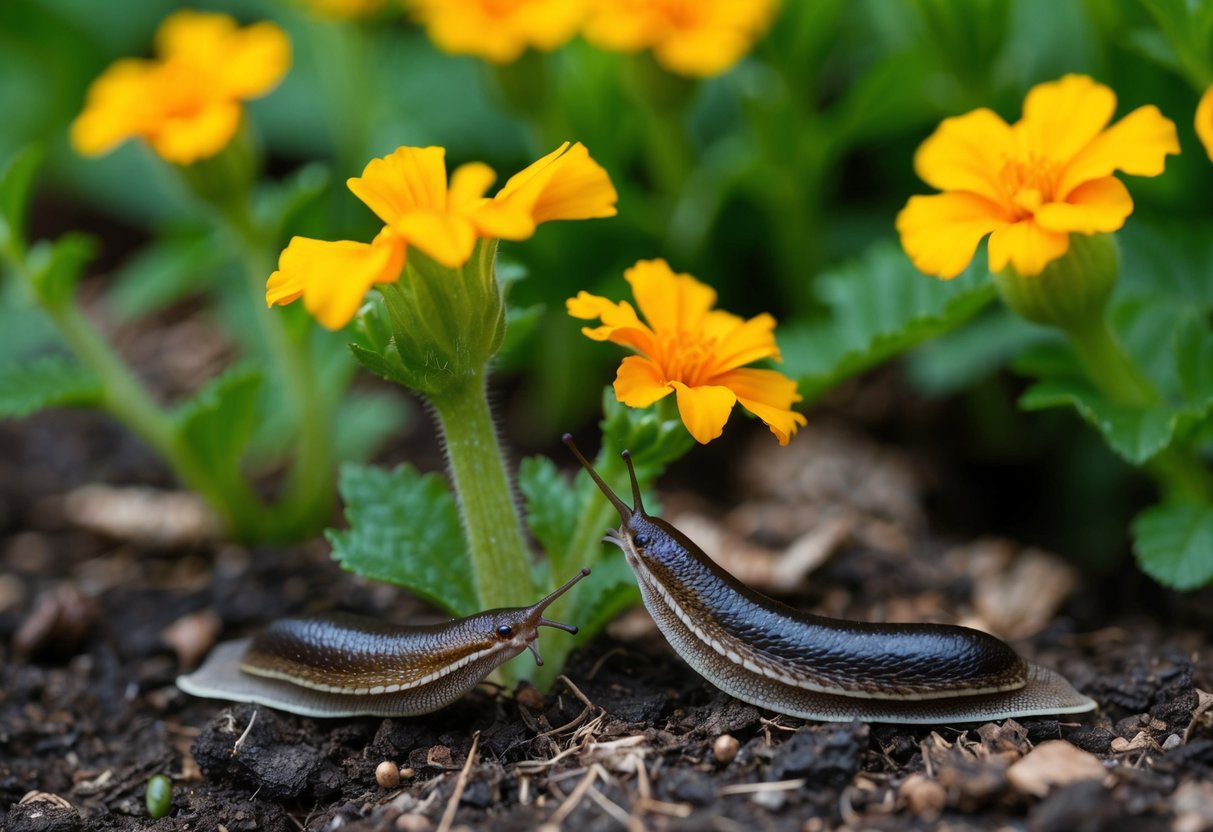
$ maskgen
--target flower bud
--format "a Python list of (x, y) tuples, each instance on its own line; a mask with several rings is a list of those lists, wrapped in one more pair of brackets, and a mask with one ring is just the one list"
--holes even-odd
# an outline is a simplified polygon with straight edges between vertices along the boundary
[(1009, 266), (996, 276), (996, 284), (1003, 300), (1010, 309), (1025, 319), (1042, 324), (1056, 326), (1068, 331), (1081, 330), (1101, 320), (1119, 273), (1119, 251), (1114, 237), (1109, 234), (1084, 235), (1075, 233), (1070, 235), (1069, 247), (1065, 255), (1047, 265), (1039, 275), (1022, 276)]

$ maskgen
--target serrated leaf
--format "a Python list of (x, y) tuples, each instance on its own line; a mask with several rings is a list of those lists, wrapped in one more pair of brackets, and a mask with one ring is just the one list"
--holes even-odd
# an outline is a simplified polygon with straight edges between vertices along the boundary
[(407, 463), (392, 470), (347, 463), (340, 472), (339, 489), (344, 501), (348, 530), (329, 529), (325, 534), (333, 548), (333, 556), (345, 569), (369, 578), (403, 586), (459, 617), (479, 611), (471, 561), (466, 549), (455, 501), (441, 476), (434, 474), (421, 475)]
[(840, 382), (889, 359), (930, 338), (953, 329), (972, 317), (994, 299), (996, 290), (985, 269), (976, 263), (953, 281), (942, 281), (919, 274), (897, 245), (883, 240), (870, 248), (860, 260), (821, 276), (818, 283), (819, 298), (831, 311), (828, 321), (784, 329), (778, 337), (785, 362), (780, 370), (799, 380), (801, 392), (810, 399)]
[(527, 523), (532, 533), (543, 549), (549, 553), (564, 552), (570, 543), (584, 503), (584, 494), (581, 490), (570, 487), (568, 480), (560, 473), (553, 461), (545, 457), (529, 457), (522, 460), (518, 475), (518, 484), (525, 501)]
[(33, 288), (44, 305), (51, 309), (59, 309), (71, 301), (76, 286), (83, 273), (84, 267), (96, 252), (97, 242), (92, 236), (76, 232), (68, 232), (53, 242), (40, 241), (30, 250), (28, 262), (32, 275)]
[(235, 367), (216, 377), (175, 411), (174, 418), (178, 434), (193, 450), (196, 457), (209, 466), (219, 479), (234, 479), (238, 474), (241, 454), (257, 424), (259, 395), (263, 377), (258, 370), (248, 367)]
[(13, 364), (0, 369), (0, 418), (18, 419), (46, 407), (96, 405), (102, 400), (103, 390), (100, 380), (92, 371), (68, 359), (59, 357), (47, 357), (32, 361)]
[(639, 604), (641, 600), (635, 577), (621, 552), (613, 549), (595, 562), (592, 578), (587, 580), (578, 605), (580, 613), (577, 623), (579, 629), (578, 642), (582, 643), (624, 611)]
[(26, 217), (33, 183), (45, 157), (45, 149), (40, 145), (29, 145), (12, 157), (0, 175), (0, 248), (12, 247), (13, 252), (19, 256), (25, 247)]
[(1133, 522), (1134, 550), (1141, 569), (1163, 585), (1179, 590), (1193, 590), (1213, 582), (1213, 506), (1202, 503), (1172, 502), (1151, 507), (1140, 513)]
[(1160, 404), (1147, 407), (1132, 407), (1114, 404), (1083, 382), (1050, 379), (1033, 384), (1020, 399), (1019, 404), (1025, 410), (1039, 410), (1068, 405), (1074, 407), (1086, 421), (1098, 429), (1113, 450), (1133, 465), (1141, 465), (1169, 444), (1184, 413)]

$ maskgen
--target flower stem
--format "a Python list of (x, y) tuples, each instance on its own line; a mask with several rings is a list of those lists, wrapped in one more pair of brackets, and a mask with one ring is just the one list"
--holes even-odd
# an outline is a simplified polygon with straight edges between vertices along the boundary
[(1160, 399), (1158, 391), (1136, 364), (1124, 351), (1111, 332), (1103, 316), (1096, 316), (1083, 326), (1064, 329), (1091, 379), (1101, 391), (1114, 403), (1128, 406), (1145, 407), (1158, 403)]
[(335, 472), (332, 448), (332, 406), (317, 383), (311, 347), (305, 333), (302, 339), (291, 338), (278, 311), (265, 307), (265, 281), (272, 270), (264, 235), (248, 215), (246, 204), (221, 215), (239, 246), (245, 280), (258, 332), (282, 378), (288, 399), (291, 422), (295, 429), (294, 455), (281, 498), (276, 508), (275, 537), (294, 538), (313, 533), (330, 519)]
[(168, 413), (155, 403), (145, 388), (76, 306), (70, 303), (46, 310), (77, 357), (100, 377), (103, 391), (103, 408), (135, 433), (163, 458), (183, 485), (204, 497), (226, 528), (237, 534), (248, 534), (257, 528), (262, 518), (263, 505), (250, 490), (235, 494), (213, 478), (191, 447), (181, 440)]
[[(1095, 316), (1083, 326), (1064, 328), (1089, 376), (1099, 390), (1114, 403), (1135, 408), (1148, 408), (1156, 405), (1162, 400), (1158, 390), (1117, 342), (1102, 316)], [(1173, 443), (1146, 462), (1143, 468), (1158, 484), (1167, 496), (1192, 498), (1213, 503), (1213, 472), (1189, 449)]]
[(439, 421), (474, 569), (478, 597), (483, 609), (534, 603), (535, 590), (531, 576), (530, 559), (486, 394), (485, 379), (483, 372), (430, 397)]

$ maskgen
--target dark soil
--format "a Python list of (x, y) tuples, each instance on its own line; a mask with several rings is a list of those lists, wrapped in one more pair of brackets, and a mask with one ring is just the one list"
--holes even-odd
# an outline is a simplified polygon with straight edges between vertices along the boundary
[[(590, 642), (574, 655), (563, 681), (543, 698), (530, 689), (514, 697), (487, 685), (443, 712), (417, 718), (312, 720), (250, 706), (191, 699), (172, 684), (197, 645), (243, 634), (284, 613), (339, 607), (401, 620), (430, 613), (392, 588), (365, 584), (337, 569), (323, 545), (253, 551), (212, 543), (158, 547), (98, 536), (66, 522), (61, 495), (89, 480), (165, 486), (164, 476), (122, 432), (94, 416), (61, 412), (0, 430), (0, 826), (13, 831), (90, 829), (271, 830), (430, 830), (445, 822), (475, 829), (609, 829), (780, 830), (950, 828), (1197, 830), (1213, 828), (1213, 699), (1199, 691), (1213, 689), (1209, 595), (1179, 599), (1153, 589), (1142, 604), (1136, 575), (1101, 584), (1079, 583), (1070, 600), (1033, 635), (1014, 641), (1021, 653), (1057, 668), (1100, 704), (1100, 713), (1081, 720), (1028, 719), (997, 724), (925, 727), (807, 723), (731, 700), (689, 670), (644, 624), (644, 616)], [(979, 579), (946, 574), (947, 548), (921, 528), (910, 528), (905, 545), (882, 548), (861, 533), (812, 575), (812, 590), (794, 603), (852, 617), (887, 618), (923, 606), (956, 621), (971, 611)], [(172, 812), (154, 822), (143, 804), (146, 781), (160, 772), (174, 781)], [(387, 759), (404, 772), (398, 788), (378, 786), (375, 769)], [(165, 628), (184, 619), (188, 624), (175, 652), (165, 641)]]

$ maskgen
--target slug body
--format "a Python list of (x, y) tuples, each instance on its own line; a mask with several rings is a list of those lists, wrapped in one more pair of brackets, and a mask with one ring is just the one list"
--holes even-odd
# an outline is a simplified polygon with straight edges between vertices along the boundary
[(543, 664), (536, 642), (540, 625), (575, 633), (577, 628), (543, 618), (545, 608), (590, 572), (585, 570), (533, 606), (491, 610), (441, 624), (425, 626), (403, 626), (345, 613), (281, 619), (254, 637), (227, 642), (216, 647), (197, 671), (177, 679), (179, 689), (196, 696), (262, 704), (284, 711), (312, 717), (409, 716), (435, 711), (464, 696), (495, 668), (529, 648), (538, 664)]
[(626, 454), (635, 505), (630, 508), (607, 486), (567, 436), (564, 440), (621, 516), (621, 527), (608, 531), (604, 540), (619, 546), (636, 577), (645, 606), (674, 650), (699, 673), (728, 694), (752, 704), (801, 718), (828, 721), (862, 720), (905, 724), (982, 721), (1022, 716), (1086, 712), (1096, 706), (1055, 672), (1023, 661), (1004, 641), (968, 627), (926, 624), (881, 624), (845, 621), (801, 613), (745, 586), (711, 560), (701, 549), (666, 521), (645, 514), (631, 460)]

